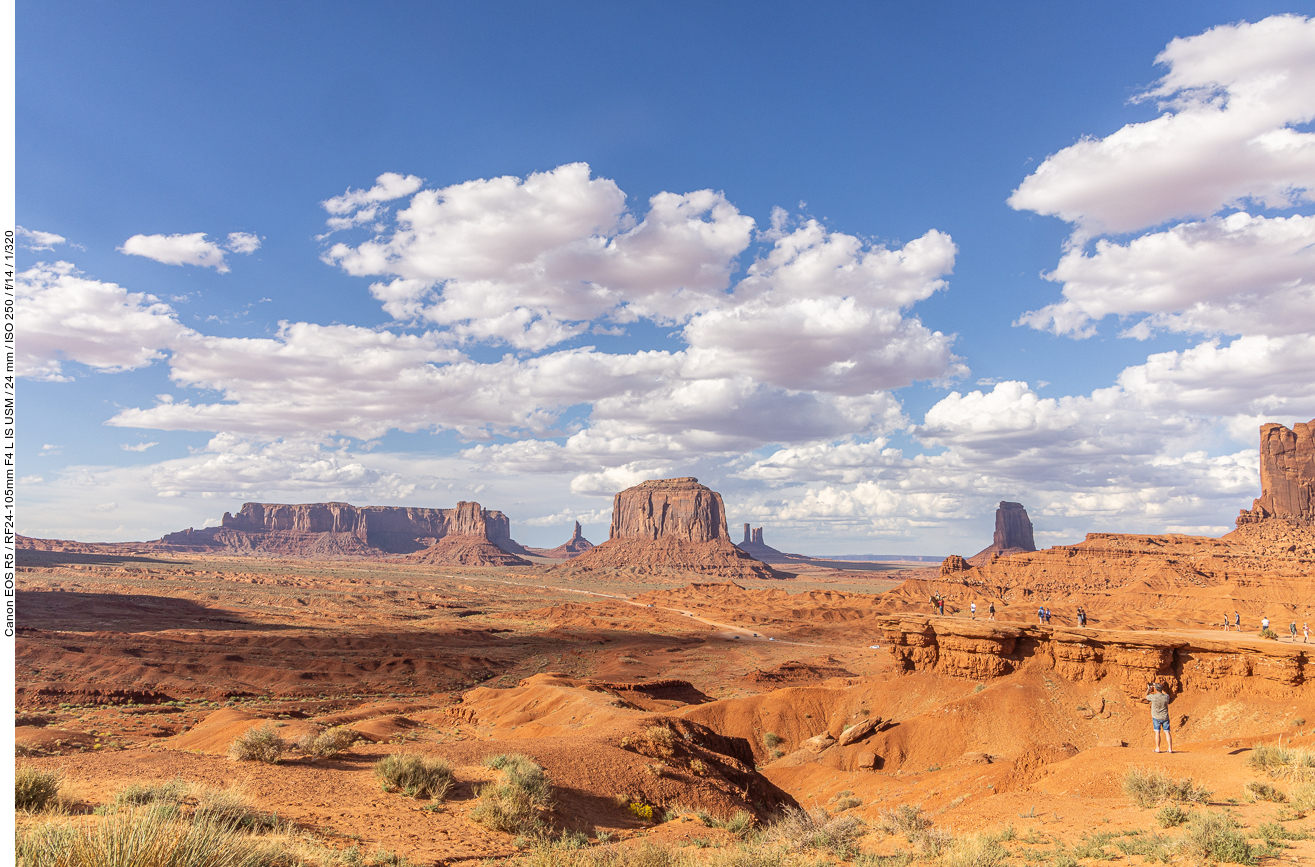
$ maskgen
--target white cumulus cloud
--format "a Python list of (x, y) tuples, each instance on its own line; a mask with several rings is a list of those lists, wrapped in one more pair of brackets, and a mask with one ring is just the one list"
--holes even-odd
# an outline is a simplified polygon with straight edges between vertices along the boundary
[(51, 250), (54, 246), (66, 243), (66, 238), (57, 234), (36, 230), (31, 230), (17, 225), (16, 231), (22, 245), (27, 249), (32, 251)]

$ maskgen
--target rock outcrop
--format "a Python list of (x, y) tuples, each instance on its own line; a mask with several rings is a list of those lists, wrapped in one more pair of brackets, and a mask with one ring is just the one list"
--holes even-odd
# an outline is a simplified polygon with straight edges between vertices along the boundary
[(691, 477), (646, 481), (615, 495), (609, 540), (556, 569), (589, 570), (625, 568), (647, 571), (680, 572), (731, 579), (784, 577), (732, 544), (728, 537), (724, 506), (720, 495)]
[(763, 540), (763, 531), (761, 527), (751, 529), (750, 524), (746, 523), (742, 526), (744, 530), (744, 538), (737, 546), (754, 558), (767, 562), (786, 562), (791, 556), (765, 544)]
[(1252, 510), (1242, 510), (1236, 521), (1237, 527), (1270, 519), (1279, 519), (1308, 528), (1315, 527), (1315, 421), (1296, 424), (1292, 430), (1272, 422), (1260, 427), (1260, 456), (1261, 496), (1253, 502)]
[(547, 558), (563, 560), (572, 559), (594, 548), (593, 544), (583, 537), (580, 522), (575, 522), (573, 536), (569, 541), (551, 549), (539, 549), (535, 548), (527, 549), (533, 554)]
[(929, 671), (950, 676), (981, 680), (1007, 675), (1030, 663), (1042, 666), (1071, 682), (1109, 682), (1130, 695), (1142, 695), (1149, 680), (1164, 682), (1175, 696), (1185, 690), (1290, 699), (1293, 689), (1307, 685), (1315, 672), (1315, 654), (1309, 645), (1268, 642), (1243, 643), (1228, 639), (1210, 639), (1197, 633), (1185, 634), (1031, 627), (947, 618), (905, 617), (885, 622), (882, 646), (890, 651), (904, 672)]
[(508, 517), (501, 512), (483, 509), (478, 503), (460, 502), (455, 509), (435, 509), (375, 506), (360, 507), (338, 502), (303, 504), (271, 504), (247, 502), (236, 515), (225, 512), (219, 527), (186, 530), (168, 534), (156, 543), (163, 550), (311, 557), (359, 556), (376, 557), (425, 552), (450, 539), (443, 550), (459, 547), (465, 552), (452, 562), (479, 560), (476, 550), (485, 552), (488, 562), (471, 565), (495, 565), (512, 558), (508, 566), (527, 563), (516, 555), (528, 552), (511, 538)]
[(1032, 524), (1023, 505), (1019, 503), (1001, 501), (996, 512), (995, 530), (992, 544), (967, 560), (973, 565), (982, 565), (999, 556), (1036, 551)]

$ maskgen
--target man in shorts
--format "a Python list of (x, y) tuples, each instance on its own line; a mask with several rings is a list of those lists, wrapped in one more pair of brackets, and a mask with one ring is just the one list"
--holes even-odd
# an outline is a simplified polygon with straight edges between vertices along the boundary
[(1173, 752), (1168, 708), (1172, 698), (1159, 682), (1148, 684), (1148, 692), (1144, 700), (1151, 704), (1151, 716), (1153, 729), (1155, 733), (1155, 752), (1160, 753), (1160, 731), (1164, 732), (1168, 754)]

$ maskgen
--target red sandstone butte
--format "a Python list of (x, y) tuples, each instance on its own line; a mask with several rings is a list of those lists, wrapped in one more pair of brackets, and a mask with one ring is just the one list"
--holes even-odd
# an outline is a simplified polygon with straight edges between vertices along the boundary
[(744, 537), (737, 547), (754, 557), (765, 562), (785, 562), (789, 560), (790, 556), (766, 544), (763, 538), (763, 531), (761, 527), (751, 529), (749, 523), (743, 524), (744, 532)]
[(1001, 501), (996, 512), (995, 530), (992, 544), (968, 559), (970, 565), (979, 566), (988, 563), (996, 557), (1019, 553), (1032, 552), (1037, 550), (1034, 541), (1032, 524), (1023, 505), (1019, 503)]
[(691, 477), (647, 481), (615, 495), (609, 540), (556, 569), (585, 570), (631, 567), (646, 570), (665, 570), (733, 578), (775, 578), (781, 575), (735, 546), (728, 537), (725, 509), (720, 495)]
[(1236, 521), (1238, 527), (1275, 517), (1307, 528), (1315, 527), (1315, 419), (1307, 423), (1297, 423), (1292, 430), (1278, 423), (1267, 423), (1260, 427), (1260, 468), (1262, 495), (1253, 502), (1252, 510), (1242, 510)]

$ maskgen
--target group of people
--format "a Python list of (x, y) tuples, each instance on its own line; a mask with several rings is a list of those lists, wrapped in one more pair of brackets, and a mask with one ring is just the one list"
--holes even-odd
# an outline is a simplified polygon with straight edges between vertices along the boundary
[(1040, 626), (1041, 625), (1048, 625), (1052, 619), (1052, 614), (1049, 608), (1044, 606), (1039, 608), (1037, 613)]
[[(1241, 631), (1241, 617), (1239, 612), (1235, 610), (1231, 621), (1226, 612), (1223, 621), (1223, 631), (1228, 632), (1230, 628), (1236, 631)], [(1310, 629), (1308, 621), (1303, 621), (1301, 629), (1302, 637), (1302, 643), (1309, 644)], [(1288, 628), (1290, 640), (1295, 643), (1298, 632), (1297, 621), (1291, 621)], [(1270, 619), (1265, 615), (1261, 620), (1261, 629), (1263, 633), (1270, 629)]]
[[(930, 602), (935, 613), (944, 616), (945, 612), (945, 599), (941, 594), (937, 593), (930, 597)], [(996, 618), (996, 608), (993, 601), (989, 602), (987, 611), (989, 620), (994, 621)], [(973, 620), (977, 615), (977, 604), (975, 600), (970, 603), (970, 615)]]

